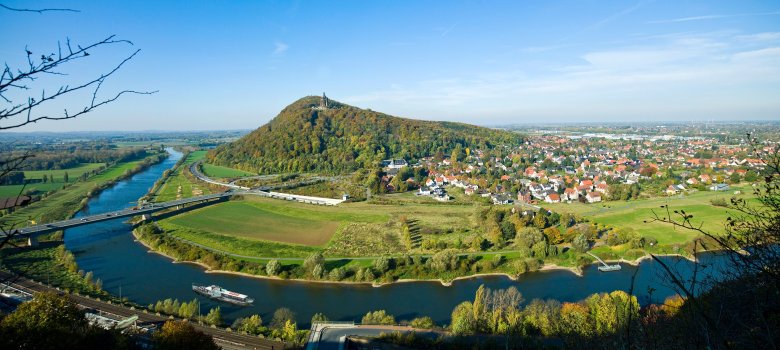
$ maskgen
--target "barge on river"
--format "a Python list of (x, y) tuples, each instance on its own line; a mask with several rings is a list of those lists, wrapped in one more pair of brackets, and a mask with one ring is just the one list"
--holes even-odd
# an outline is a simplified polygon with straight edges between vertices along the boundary
[(192, 288), (194, 292), (201, 294), (212, 299), (229, 303), (236, 305), (244, 306), (251, 305), (255, 300), (246, 295), (226, 290), (217, 285), (205, 286), (199, 286), (193, 284)]

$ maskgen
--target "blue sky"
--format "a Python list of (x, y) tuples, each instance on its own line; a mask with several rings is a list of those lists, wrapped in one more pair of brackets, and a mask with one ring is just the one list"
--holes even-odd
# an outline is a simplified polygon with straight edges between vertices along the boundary
[[(32, 8), (75, 8), (81, 12), (18, 13), (0, 9), (0, 58), (14, 68), (23, 63), (25, 44), (32, 52), (53, 51), (58, 40), (84, 44), (112, 35), (133, 41), (134, 45), (118, 45), (92, 53), (88, 60), (65, 69), (69, 83), (94, 77), (140, 47), (142, 51), (102, 87), (103, 97), (123, 89), (160, 90), (153, 96), (130, 96), (77, 120), (41, 123), (23, 130), (186, 130), (255, 128), (274, 117), (284, 106), (305, 95), (326, 93), (335, 100), (408, 118), (460, 121), (483, 125), (544, 122), (565, 122), (780, 119), (780, 3), (773, 1), (377, 1), (101, 1), (45, 2), (0, 0), (6, 6)], [(76, 107), (87, 98), (55, 100), (50, 113)], [(45, 87), (65, 80), (52, 79), (36, 82)]]

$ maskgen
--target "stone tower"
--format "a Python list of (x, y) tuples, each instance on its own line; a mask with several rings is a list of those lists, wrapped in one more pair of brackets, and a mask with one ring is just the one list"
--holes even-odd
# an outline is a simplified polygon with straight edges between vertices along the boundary
[(326, 109), (329, 108), (329, 100), (325, 94), (324, 91), (321, 100), (320, 106), (322, 109)]

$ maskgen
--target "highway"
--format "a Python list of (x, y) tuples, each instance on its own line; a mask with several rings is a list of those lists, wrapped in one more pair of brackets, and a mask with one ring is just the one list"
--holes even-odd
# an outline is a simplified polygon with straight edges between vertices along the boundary
[[(265, 197), (319, 205), (338, 205), (345, 200), (290, 194), (270, 191), (282, 186), (266, 186), (254, 189), (221, 182), (211, 179), (200, 172), (197, 167), (198, 161), (190, 165), (190, 171), (201, 181), (231, 188), (226, 192), (187, 198), (159, 203), (148, 203), (143, 205), (120, 210), (43, 224), (13, 229), (9, 235), (17, 237), (34, 237), (38, 235), (109, 220), (124, 218), (147, 214), (191, 204), (206, 203), (217, 203), (235, 195), (257, 195)], [(312, 182), (325, 181), (331, 178), (317, 178), (307, 181)], [(5, 233), (0, 233), (0, 239), (5, 237)]]
[[(192, 325), (198, 330), (212, 336), (216, 343), (224, 349), (284, 349), (285, 343), (253, 336), (240, 334), (219, 328), (214, 328), (193, 322)], [(66, 294), (72, 301), (85, 308), (100, 311), (118, 316), (122, 318), (127, 318), (134, 315), (138, 316), (138, 324), (161, 324), (168, 320), (168, 317), (144, 312), (78, 295)], [(39, 283), (22, 277), (16, 277), (4, 271), (0, 271), (0, 280), (14, 282), (4, 282), (15, 288), (31, 294), (48, 291), (60, 294), (64, 294), (54, 288)]]
[[(202, 161), (196, 161), (191, 164), (189, 169), (192, 174), (202, 181), (213, 184), (227, 187), (236, 190), (240, 190), (235, 194), (250, 194), (259, 195), (272, 198), (296, 201), (303, 203), (321, 205), (337, 205), (345, 201), (342, 199), (338, 199), (299, 195), (276, 192), (271, 192), (272, 190), (285, 188), (291, 186), (291, 184), (284, 184), (269, 186), (263, 186), (251, 189), (247, 187), (236, 185), (234, 182), (226, 183), (211, 179), (200, 171), (198, 167)], [(311, 179), (297, 183), (297, 185), (302, 185), (311, 184), (323, 181), (330, 181), (338, 177), (316, 177)]]
[[(76, 218), (45, 224), (43, 224), (16, 229), (9, 234), (19, 237), (27, 237), (90, 224), (97, 222), (148, 214), (180, 206), (196, 203), (211, 202), (218, 202), (225, 199), (237, 193), (229, 192), (200, 196), (159, 203), (151, 203), (138, 207), (125, 208), (121, 210)], [(0, 238), (5, 236), (0, 233)]]

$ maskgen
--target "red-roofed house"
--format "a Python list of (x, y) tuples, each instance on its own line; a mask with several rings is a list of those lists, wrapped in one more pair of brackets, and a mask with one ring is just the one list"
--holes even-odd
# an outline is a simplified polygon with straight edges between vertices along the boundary
[(548, 203), (559, 203), (560, 201), (560, 196), (556, 193), (553, 193), (546, 195), (544, 201)]
[(564, 191), (563, 195), (563, 199), (566, 200), (577, 200), (579, 196), (579, 192), (573, 188), (566, 188)]

